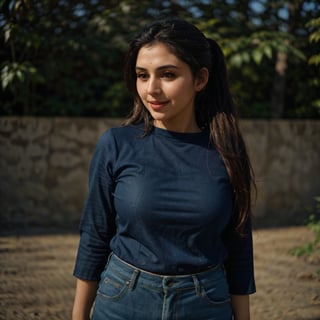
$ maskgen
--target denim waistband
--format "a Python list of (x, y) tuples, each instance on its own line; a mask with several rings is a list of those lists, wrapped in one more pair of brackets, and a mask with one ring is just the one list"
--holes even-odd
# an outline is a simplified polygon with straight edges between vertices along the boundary
[(120, 275), (124, 275), (130, 279), (130, 287), (132, 288), (135, 284), (138, 279), (142, 282), (147, 286), (161, 289), (166, 287), (173, 289), (183, 289), (191, 286), (196, 288), (200, 288), (198, 283), (203, 280), (207, 280), (211, 279), (213, 280), (221, 275), (224, 271), (221, 265), (216, 265), (202, 272), (182, 275), (167, 275), (157, 274), (143, 270), (132, 265), (124, 261), (117, 256), (112, 252), (109, 257), (108, 264), (108, 269), (110, 269), (114, 272)]

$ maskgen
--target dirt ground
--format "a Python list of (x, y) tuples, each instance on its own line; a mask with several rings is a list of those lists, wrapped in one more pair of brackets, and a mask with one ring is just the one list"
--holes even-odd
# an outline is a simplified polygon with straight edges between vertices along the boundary
[[(78, 239), (77, 235), (40, 235), (36, 236), (20, 236), (0, 237), (0, 320), (24, 320), (43, 319), (47, 320), (70, 319), (74, 292), (75, 280), (72, 276), (72, 272)], [(254, 232), (255, 262), (257, 293), (251, 296), (251, 320), (277, 320), (281, 319), (300, 320), (320, 320), (320, 277), (317, 271), (320, 267), (320, 260), (318, 255), (310, 258), (297, 258), (289, 255), (288, 250), (300, 244), (312, 241), (313, 233), (304, 227), (292, 227), (277, 229), (259, 230)]]

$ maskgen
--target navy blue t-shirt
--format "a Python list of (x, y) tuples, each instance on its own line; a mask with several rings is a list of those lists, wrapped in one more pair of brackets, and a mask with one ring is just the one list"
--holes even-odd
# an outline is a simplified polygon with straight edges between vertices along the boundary
[(98, 280), (111, 251), (125, 261), (137, 267), (150, 272), (169, 275), (179, 275), (199, 272), (217, 264), (225, 264), (231, 294), (249, 294), (255, 291), (253, 267), (252, 231), (249, 219), (245, 229), (246, 237), (240, 237), (235, 231), (232, 217), (234, 213), (233, 192), (223, 161), (218, 153), (209, 141), (209, 136), (207, 132), (191, 133), (177, 133), (154, 127), (149, 134), (143, 136), (143, 127), (134, 125), (108, 129), (98, 142), (90, 167), (89, 182), (89, 191), (80, 224), (80, 241), (74, 274), (78, 278), (89, 280)]

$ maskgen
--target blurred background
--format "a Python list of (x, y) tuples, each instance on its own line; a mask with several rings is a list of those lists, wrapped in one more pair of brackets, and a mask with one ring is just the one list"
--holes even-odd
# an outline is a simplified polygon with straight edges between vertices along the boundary
[(318, 0), (311, 1), (221, 0), (124, 1), (28, 0), (0, 1), (0, 60), (1, 64), (0, 123), (0, 232), (38, 228), (70, 228), (76, 231), (87, 188), (88, 166), (96, 141), (104, 130), (121, 122), (131, 109), (131, 99), (126, 90), (123, 80), (123, 61), (128, 42), (142, 27), (159, 16), (178, 16), (192, 22), (209, 37), (214, 38), (223, 48), (228, 68), (231, 87), (240, 117), (240, 121), (256, 173), (258, 188), (258, 199), (255, 207), (256, 225), (264, 227), (304, 223), (316, 203), (315, 198), (320, 195), (320, 145), (320, 4)]
[(2, 86), (0, 111), (1, 115), (70, 116), (95, 116), (120, 117), (128, 114), (131, 106), (130, 98), (126, 93), (123, 81), (123, 59), (129, 39), (145, 25), (160, 15), (175, 15), (186, 19), (195, 24), (208, 36), (217, 40), (222, 47), (226, 56), (233, 92), (241, 116), (247, 118), (320, 118), (320, 100), (319, 96), (320, 80), (320, 4), (318, 0), (310, 1), (265, 1), (236, 0), (212, 1), (205, 0), (140, 1), (106, 1), (44, 0), (40, 1), (24, 0), (2, 1), (0, 18), (1, 36), (1, 82)]

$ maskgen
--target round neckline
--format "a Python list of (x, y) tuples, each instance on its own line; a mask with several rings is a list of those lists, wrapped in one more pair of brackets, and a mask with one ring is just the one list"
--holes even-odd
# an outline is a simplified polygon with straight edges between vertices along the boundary
[(193, 132), (181, 132), (171, 131), (166, 129), (153, 126), (152, 129), (155, 135), (158, 135), (178, 140), (196, 141), (200, 138), (206, 137), (207, 135), (205, 131)]

